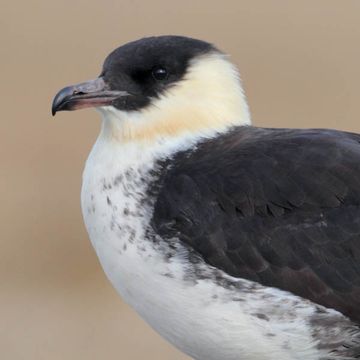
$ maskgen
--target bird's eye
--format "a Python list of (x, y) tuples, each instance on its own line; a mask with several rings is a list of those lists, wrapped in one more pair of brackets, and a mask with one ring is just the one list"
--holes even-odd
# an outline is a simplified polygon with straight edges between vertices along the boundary
[(166, 80), (168, 76), (168, 73), (166, 69), (162, 67), (154, 67), (152, 71), (152, 75), (154, 78), (154, 79), (159, 81)]

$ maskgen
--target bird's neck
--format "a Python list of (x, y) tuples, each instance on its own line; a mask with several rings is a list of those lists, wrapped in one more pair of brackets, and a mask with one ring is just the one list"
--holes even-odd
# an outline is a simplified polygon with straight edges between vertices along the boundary
[(183, 138), (203, 138), (211, 137), (216, 133), (226, 132), (230, 127), (242, 125), (249, 125), (251, 122), (248, 108), (236, 68), (222, 55), (217, 54), (208, 56), (191, 65), (190, 70), (182, 81), (171, 89), (159, 99), (153, 99), (152, 104), (139, 111), (126, 112), (118, 110), (113, 107), (104, 107), (99, 109), (103, 119), (102, 136), (114, 141), (123, 143), (136, 142), (146, 142), (151, 143), (168, 141), (179, 141)]

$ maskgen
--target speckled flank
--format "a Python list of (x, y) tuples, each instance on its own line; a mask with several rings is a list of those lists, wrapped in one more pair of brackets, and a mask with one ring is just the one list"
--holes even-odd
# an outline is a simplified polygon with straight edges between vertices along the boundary
[[(125, 301), (132, 305), (149, 324), (173, 344), (196, 360), (215, 360), (262, 359), (262, 354), (267, 353), (273, 354), (273, 359), (294, 360), (346, 359), (346, 355), (357, 351), (353, 344), (359, 342), (359, 336), (349, 321), (339, 313), (318, 306), (284, 291), (265, 287), (253, 282), (231, 277), (220, 271), (205, 264), (197, 254), (181, 244), (176, 237), (164, 239), (153, 232), (150, 223), (153, 206), (161, 181), (161, 177), (170, 162), (164, 161), (158, 162), (156, 158), (165, 159), (161, 150), (149, 150), (147, 159), (139, 161), (137, 148), (105, 146), (101, 143), (95, 147), (85, 170), (82, 198), (83, 209), (96, 208), (95, 212), (84, 211), (84, 218), (92, 242), (106, 274)], [(116, 164), (106, 162), (108, 151), (117, 153), (119, 160)], [(329, 323), (338, 325), (333, 332), (327, 328)], [(197, 337), (194, 343), (194, 333)]]
[[(337, 312), (332, 310), (317, 306), (309, 321), (312, 329), (312, 335), (318, 342), (318, 348), (329, 351), (332, 357), (341, 359), (352, 358), (360, 358), (360, 337), (359, 333), (360, 331), (359, 327)], [(325, 356), (324, 360), (327, 359)]]

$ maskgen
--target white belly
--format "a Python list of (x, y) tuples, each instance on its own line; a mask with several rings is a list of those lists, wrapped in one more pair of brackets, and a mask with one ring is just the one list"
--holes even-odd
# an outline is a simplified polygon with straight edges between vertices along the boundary
[[(311, 335), (311, 330), (306, 320), (316, 311), (312, 303), (300, 301), (296, 296), (274, 289), (261, 287), (248, 281), (235, 279), (222, 274), (225, 279), (229, 279), (235, 286), (225, 286), (217, 284), (212, 278), (197, 280), (185, 277), (191, 266), (184, 255), (186, 250), (178, 246), (176, 254), (169, 260), (166, 255), (167, 245), (160, 239), (155, 243), (145, 238), (145, 232), (151, 217), (152, 203), (144, 201), (146, 197), (146, 182), (149, 178), (148, 170), (152, 168), (154, 159), (150, 156), (140, 163), (137, 150), (111, 145), (98, 144), (94, 148), (85, 168), (82, 192), (82, 207), (85, 223), (92, 243), (108, 278), (124, 300), (128, 303), (157, 331), (165, 338), (191, 357), (200, 360), (246, 360), (283, 359), (320, 360), (322, 355)], [(204, 264), (203, 271), (211, 273), (212, 269)]]

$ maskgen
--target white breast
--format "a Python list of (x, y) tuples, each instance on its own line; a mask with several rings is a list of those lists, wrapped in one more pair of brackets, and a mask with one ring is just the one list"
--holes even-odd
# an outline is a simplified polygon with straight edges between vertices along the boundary
[[(186, 260), (186, 250), (178, 244), (176, 255), (169, 260), (166, 256), (167, 245), (159, 239), (151, 242), (145, 235), (151, 218), (153, 202), (147, 195), (147, 185), (151, 179), (156, 158), (165, 155), (164, 147), (145, 148), (132, 144), (123, 145), (100, 137), (89, 156), (83, 176), (82, 201), (83, 216), (90, 238), (106, 274), (123, 299), (133, 307), (159, 333), (184, 352), (198, 360), (245, 360), (284, 359), (318, 360), (323, 356), (311, 334), (312, 330), (307, 321), (316, 310), (315, 306), (292, 295), (275, 289), (262, 287), (248, 281), (231, 278), (222, 273), (223, 278), (229, 280), (236, 285), (227, 287), (216, 284), (211, 277), (203, 280), (185, 279), (190, 265)], [(202, 270), (210, 273), (214, 270), (204, 264)]]

